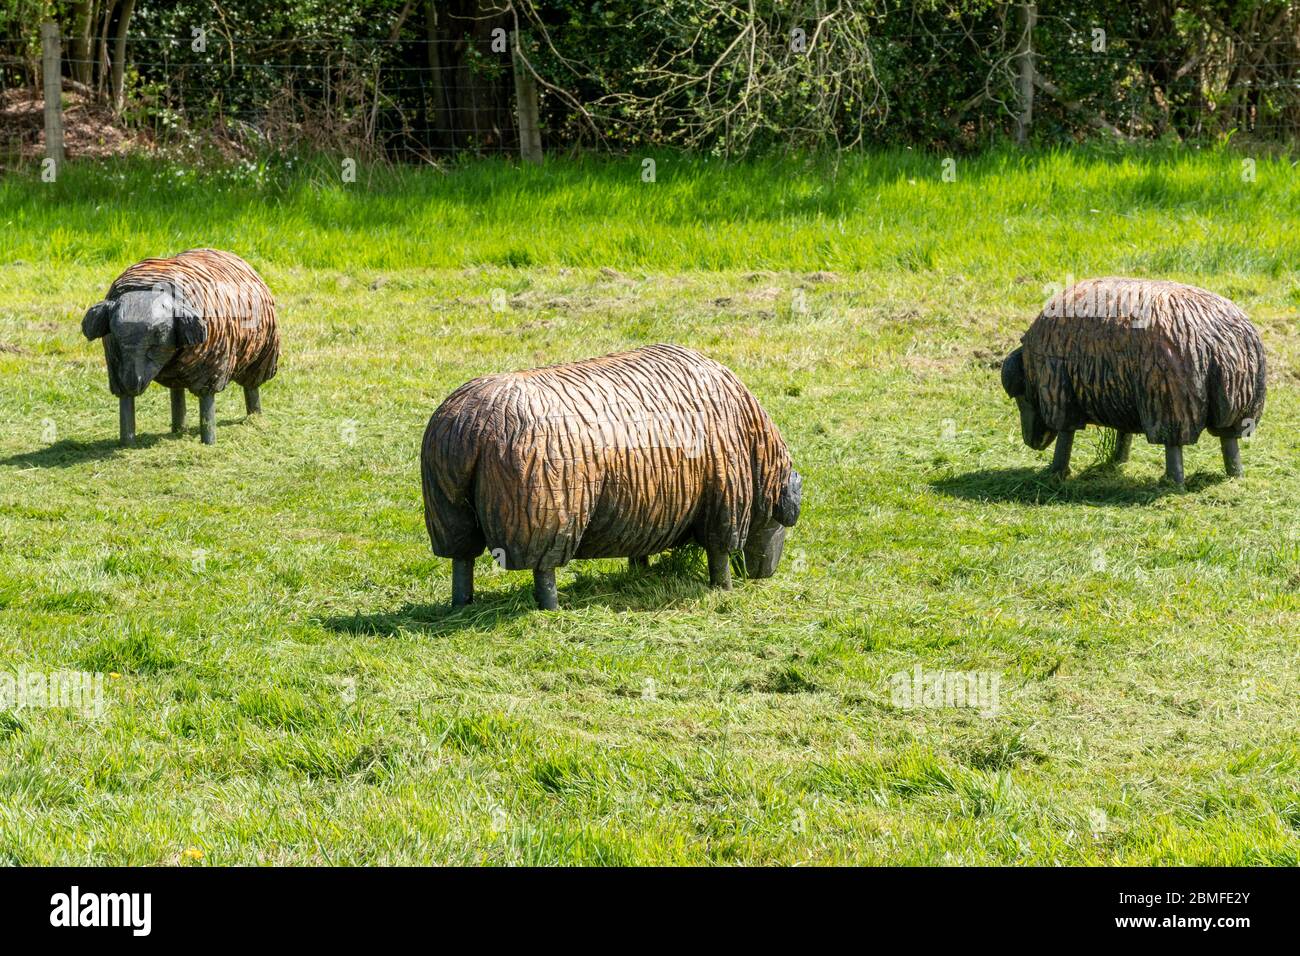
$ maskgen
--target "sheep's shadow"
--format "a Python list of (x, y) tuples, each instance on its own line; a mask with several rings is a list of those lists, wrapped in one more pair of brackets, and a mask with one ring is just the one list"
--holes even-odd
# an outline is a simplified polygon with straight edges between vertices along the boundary
[[(116, 437), (88, 442), (69, 439), (63, 439), (43, 448), (15, 454), (0, 460), (0, 466), (51, 468), (69, 467), (86, 462), (98, 461), (115, 457), (119, 453), (127, 454), (168, 440), (198, 440), (202, 431), (198, 425), (188, 425), (182, 433), (177, 434), (170, 431), (151, 433), (137, 433), (134, 446), (124, 448)], [(236, 417), (217, 421), (218, 442), (224, 428), (246, 422), (247, 417)]]
[(320, 624), (330, 631), (357, 636), (395, 637), (405, 633), (415, 633), (429, 637), (441, 637), (465, 630), (489, 630), (533, 610), (530, 596), (524, 604), (518, 595), (506, 593), (475, 596), (475, 601), (466, 607), (454, 608), (448, 603), (407, 603), (396, 609), (366, 613), (336, 615), (322, 619)]
[(1227, 480), (1223, 473), (1199, 472), (1187, 476), (1182, 490), (1161, 480), (1127, 475), (1122, 468), (1107, 464), (1089, 466), (1062, 481), (1043, 468), (986, 469), (943, 478), (930, 482), (931, 488), (950, 497), (972, 500), (1047, 505), (1080, 504), (1131, 506), (1149, 504), (1165, 496), (1198, 491)]
[[(113, 457), (119, 453), (128, 453), (135, 449), (122, 447), (115, 437), (91, 442), (63, 439), (43, 448), (15, 454), (0, 460), (0, 466), (51, 468), (70, 467), (81, 463), (101, 460)], [(165, 435), (136, 435), (136, 448), (145, 448), (164, 440)]]
[[(496, 591), (477, 588), (473, 604), (455, 609), (448, 603), (407, 603), (398, 608), (374, 612), (337, 615), (320, 620), (322, 626), (332, 631), (354, 635), (393, 637), (407, 632), (429, 637), (440, 637), (466, 630), (489, 630), (519, 617), (538, 613), (532, 593), (532, 575), (524, 572), (508, 572), (518, 577), (518, 585)], [(684, 571), (674, 562), (666, 561), (661, 565), (635, 571), (580, 571), (575, 579), (563, 583), (558, 587), (559, 612), (596, 606), (615, 612), (662, 611), (685, 602), (697, 600), (709, 592), (707, 577)], [(737, 587), (744, 588), (744, 579), (738, 580)]]

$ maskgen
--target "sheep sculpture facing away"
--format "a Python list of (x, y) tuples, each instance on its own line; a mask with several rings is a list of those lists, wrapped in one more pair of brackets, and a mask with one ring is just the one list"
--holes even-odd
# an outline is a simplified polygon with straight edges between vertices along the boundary
[(1265, 401), (1265, 354), (1259, 335), (1244, 313), (1231, 301), (1205, 290), (1168, 281), (1100, 277), (1079, 282), (1051, 298), (1001, 368), (1003, 388), (1019, 405), (1023, 441), (1038, 451), (1057, 441), (1051, 470), (1063, 477), (1068, 474), (1074, 432), (1090, 424), (1116, 429), (1119, 435), (1112, 461), (1127, 461), (1133, 433), (1142, 433), (1150, 443), (1165, 445), (1167, 481), (1184, 484), (1182, 446), (1196, 443), (1203, 429), (1220, 438), (1225, 468), (1231, 477), (1242, 474), (1238, 438), (1250, 435), (1260, 419)]
[(233, 380), (243, 386), (247, 414), (260, 412), (260, 386), (276, 374), (280, 345), (274, 300), (266, 284), (244, 260), (229, 252), (196, 248), (170, 258), (146, 259), (128, 268), (111, 285), (106, 299), (89, 308), (81, 326), (87, 339), (103, 338), (111, 392), (119, 398), (120, 444), (133, 445), (135, 438), (135, 398), (154, 380), (171, 391), (172, 431), (178, 435), (185, 429), (186, 389), (200, 396), (201, 439), (206, 445), (215, 443), (215, 396)]
[(744, 549), (748, 577), (770, 577), (780, 560), (786, 528), (794, 526), (800, 511), (801, 480), (777, 429), (751, 392), (727, 368), (693, 351), (667, 344), (572, 363), (479, 378), (460, 387), (434, 412), (424, 435), (421, 458), (426, 525), (435, 554), (453, 560), (453, 606), (469, 604), (473, 595), (473, 562), (487, 548), (504, 569), (532, 569), (536, 602), (543, 609), (557, 608), (555, 569), (573, 558), (627, 557), (633, 567), (644, 566), (651, 555), (692, 541), (704, 546), (712, 586), (730, 588), (730, 553)]

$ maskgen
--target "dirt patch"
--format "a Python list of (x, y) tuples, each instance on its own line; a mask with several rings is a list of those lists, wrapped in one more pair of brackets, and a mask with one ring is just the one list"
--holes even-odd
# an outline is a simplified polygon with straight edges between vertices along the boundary
[[(65, 80), (63, 94), (64, 150), (68, 158), (102, 158), (152, 150), (153, 146), (147, 134), (128, 129), (105, 105), (101, 103), (82, 85)], [(0, 155), (10, 160), (30, 161), (44, 157), (44, 99), (41, 89), (18, 88), (0, 91)]]

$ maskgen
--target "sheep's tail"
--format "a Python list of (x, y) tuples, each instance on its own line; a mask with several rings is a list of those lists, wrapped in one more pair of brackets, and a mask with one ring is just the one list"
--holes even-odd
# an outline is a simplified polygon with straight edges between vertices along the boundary
[(442, 558), (473, 559), (484, 551), (485, 539), (475, 509), (475, 485), (482, 432), (474, 421), (460, 421), (463, 406), (472, 417), (481, 404), (472, 401), (475, 382), (470, 382), (453, 393), (432, 416), (424, 434), (421, 451), (421, 474), (426, 526), (434, 553)]

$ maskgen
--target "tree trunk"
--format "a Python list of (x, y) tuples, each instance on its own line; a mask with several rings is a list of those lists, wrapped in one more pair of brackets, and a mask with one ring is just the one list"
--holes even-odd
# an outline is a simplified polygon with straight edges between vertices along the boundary
[(97, 73), (95, 83), (96, 97), (103, 101), (107, 90), (109, 63), (108, 41), (109, 31), (113, 13), (117, 0), (103, 0), (100, 21), (101, 25), (97, 46)]
[(71, 5), (71, 29), (69, 33), (69, 45), (71, 56), (71, 75), (78, 81), (87, 85), (91, 84), (92, 51), (91, 36), (94, 8), (94, 3), (89, 0), (78, 0)]
[(133, 12), (135, 0), (124, 0), (118, 20), (114, 43), (114, 50), (112, 64), (112, 105), (115, 112), (120, 114), (124, 106), (124, 79), (126, 59), (126, 42), (129, 25)]
[(446, 95), (443, 79), (443, 71), (438, 32), (437, 0), (427, 0), (426, 11), (426, 31), (428, 66), (430, 71), (430, 88), (428, 114), (434, 142), (440, 145), (447, 126), (446, 103)]

